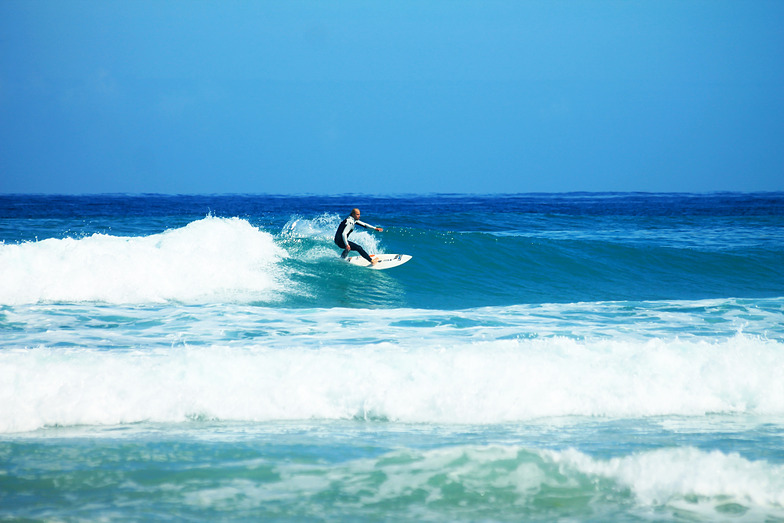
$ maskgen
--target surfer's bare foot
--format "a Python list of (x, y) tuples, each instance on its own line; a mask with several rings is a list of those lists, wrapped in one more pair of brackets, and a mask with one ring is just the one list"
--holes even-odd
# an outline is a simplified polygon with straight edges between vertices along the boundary
[(379, 260), (377, 258), (373, 257), (372, 256), (371, 265), (375, 265), (379, 263)]

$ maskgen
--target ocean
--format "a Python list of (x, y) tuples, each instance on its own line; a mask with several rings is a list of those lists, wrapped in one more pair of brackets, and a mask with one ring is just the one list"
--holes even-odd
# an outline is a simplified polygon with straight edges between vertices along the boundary
[[(403, 521), (784, 521), (784, 193), (652, 194), (578, 194), (335, 196), (0, 195), (0, 520), (81, 521), (146, 520)], [(338, 224), (354, 206), (382, 233), (358, 229), (351, 238), (371, 252), (411, 254), (412, 261), (380, 272), (343, 263), (332, 239)]]

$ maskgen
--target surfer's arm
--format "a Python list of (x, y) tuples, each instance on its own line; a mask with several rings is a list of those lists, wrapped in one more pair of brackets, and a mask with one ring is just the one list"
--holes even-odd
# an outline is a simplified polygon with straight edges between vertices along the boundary
[(357, 220), (355, 223), (358, 225), (362, 226), (364, 228), (373, 229), (379, 232), (381, 232), (384, 230), (380, 227), (376, 227), (361, 221)]

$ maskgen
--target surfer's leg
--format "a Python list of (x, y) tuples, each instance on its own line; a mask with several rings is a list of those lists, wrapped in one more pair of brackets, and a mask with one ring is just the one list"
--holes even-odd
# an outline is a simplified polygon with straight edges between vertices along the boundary
[(349, 242), (349, 246), (351, 247), (351, 250), (355, 250), (357, 252), (370, 263), (373, 263), (373, 261), (369, 254), (359, 245), (353, 242)]
[(349, 252), (345, 244), (342, 240), (337, 237), (335, 239), (335, 243), (339, 248), (344, 249), (340, 257), (345, 259), (348, 256)]

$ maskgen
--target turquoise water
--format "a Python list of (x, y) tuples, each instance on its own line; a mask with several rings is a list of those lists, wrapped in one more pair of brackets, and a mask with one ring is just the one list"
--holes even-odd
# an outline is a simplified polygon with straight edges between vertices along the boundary
[[(782, 194), (569, 194), (561, 195), (365, 197), (181, 196), (0, 196), (0, 514), (2, 518), (52, 520), (145, 519), (205, 520), (212, 519), (443, 521), (596, 520), (784, 520), (784, 198)], [(369, 251), (413, 254), (410, 263), (384, 272), (343, 264), (331, 240), (336, 226), (353, 206), (361, 206), (363, 220), (385, 228), (383, 233), (356, 232), (352, 237)]]

